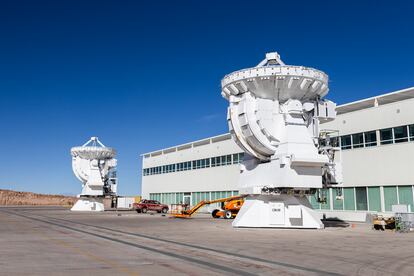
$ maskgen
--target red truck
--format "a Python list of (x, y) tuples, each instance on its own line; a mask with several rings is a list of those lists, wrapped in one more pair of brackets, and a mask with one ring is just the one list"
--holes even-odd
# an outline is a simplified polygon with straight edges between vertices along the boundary
[(138, 203), (134, 203), (133, 205), (133, 209), (135, 209), (137, 213), (147, 213), (147, 211), (156, 211), (159, 213), (167, 213), (169, 209), (168, 205), (162, 204), (160, 202), (153, 200), (144, 200), (146, 199), (142, 200)]

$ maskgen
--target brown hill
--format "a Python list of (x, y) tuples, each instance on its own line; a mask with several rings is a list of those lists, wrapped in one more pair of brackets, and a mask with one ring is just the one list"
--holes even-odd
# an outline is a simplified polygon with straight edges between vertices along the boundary
[(0, 189), (0, 205), (46, 205), (65, 206), (69, 206), (73, 205), (76, 201), (76, 197), (74, 197), (59, 195), (40, 194), (29, 192), (20, 192), (8, 190), (4, 190)]

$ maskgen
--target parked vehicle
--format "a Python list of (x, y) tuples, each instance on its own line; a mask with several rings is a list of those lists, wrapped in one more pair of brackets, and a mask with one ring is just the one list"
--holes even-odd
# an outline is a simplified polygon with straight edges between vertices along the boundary
[(152, 200), (144, 200), (146, 199), (142, 200), (138, 203), (134, 203), (133, 205), (133, 209), (134, 209), (139, 213), (147, 213), (147, 211), (156, 211), (159, 213), (167, 213), (169, 209), (168, 205), (162, 204), (158, 201)]

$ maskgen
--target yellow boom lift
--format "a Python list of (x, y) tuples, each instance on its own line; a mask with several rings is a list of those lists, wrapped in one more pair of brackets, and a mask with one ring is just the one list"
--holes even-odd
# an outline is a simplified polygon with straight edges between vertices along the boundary
[(179, 204), (174, 206), (171, 212), (171, 216), (177, 218), (188, 218), (198, 211), (203, 206), (215, 203), (225, 203), (221, 206), (223, 206), (224, 211), (216, 210), (213, 211), (213, 217), (216, 218), (222, 217), (229, 218), (234, 218), (241, 207), (244, 201), (244, 196), (235, 196), (213, 200), (203, 200), (193, 207), (194, 208), (189, 209)]

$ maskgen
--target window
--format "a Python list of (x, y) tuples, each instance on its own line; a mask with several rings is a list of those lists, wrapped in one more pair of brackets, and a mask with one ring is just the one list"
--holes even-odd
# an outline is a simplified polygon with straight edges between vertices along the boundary
[(368, 210), (367, 197), (367, 192), (366, 187), (357, 187), (355, 188), (356, 202), (356, 209), (359, 210)]
[(227, 155), (226, 158), (226, 165), (230, 165), (232, 162), (232, 156), (231, 155)]
[(330, 207), (330, 190), (328, 189), (320, 189), (319, 192), (320, 194), (324, 195), (324, 196), (326, 200), (326, 201), (320, 204), (322, 210), (323, 209), (328, 209), (329, 211)]
[(414, 125), (409, 125), (409, 133), (410, 141), (413, 141), (414, 139)]
[(239, 155), (237, 154), (233, 154), (233, 164), (235, 164), (239, 163)]
[(398, 186), (398, 192), (399, 200), (399, 204), (405, 204), (410, 206), (412, 212), (413, 210), (414, 212), (413, 199), (413, 191), (411, 186)]
[(225, 165), (226, 163), (226, 156), (221, 156), (221, 165)]
[(387, 186), (383, 188), (384, 190), (384, 197), (385, 211), (392, 211), (392, 205), (398, 204), (397, 194), (397, 190), (395, 186)]
[(359, 148), (364, 147), (364, 142), (363, 133), (359, 133), (355, 134), (352, 134), (352, 138), (353, 146), (351, 147), (355, 148)]
[(386, 129), (384, 129), (380, 130), (380, 137), (381, 145), (390, 144), (394, 143), (393, 142), (393, 140), (392, 129), (390, 128)]
[(329, 140), (330, 146), (334, 147), (338, 147), (339, 145), (339, 137), (331, 137)]
[(399, 127), (395, 127), (394, 130), (394, 137), (395, 143), (405, 142), (409, 141), (408, 140), (407, 126), (401, 126)]
[(315, 194), (309, 195), (308, 199), (313, 209), (320, 209), (320, 203), (318, 201), (317, 197), (318, 193), (313, 193)]
[(366, 132), (364, 133), (365, 139), (365, 147), (367, 147), (376, 146), (377, 144), (376, 131), (369, 131), (371, 132)]
[(369, 211), (381, 211), (381, 205), (380, 192), (380, 188), (378, 187), (368, 187), (369, 208)]
[(239, 163), (241, 163), (243, 161), (244, 157), (244, 151), (243, 153), (239, 153)]
[(216, 157), (216, 166), (221, 166), (221, 158), (220, 157)]
[(211, 167), (215, 167), (216, 165), (216, 160), (213, 156), (213, 158), (211, 158)]
[(339, 196), (343, 194), (342, 189), (343, 188), (332, 188), (333, 200), (333, 209), (336, 210), (343, 210), (343, 199)]
[(351, 135), (346, 135), (341, 137), (341, 149), (351, 149), (352, 147)]
[(354, 188), (343, 188), (344, 202), (344, 209), (347, 210), (355, 210), (355, 203)]

